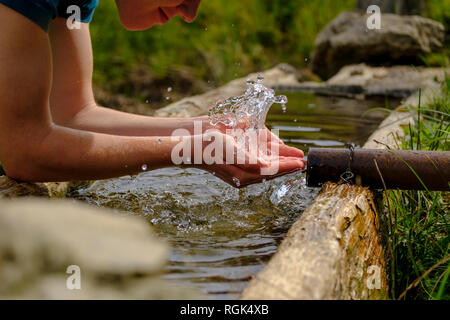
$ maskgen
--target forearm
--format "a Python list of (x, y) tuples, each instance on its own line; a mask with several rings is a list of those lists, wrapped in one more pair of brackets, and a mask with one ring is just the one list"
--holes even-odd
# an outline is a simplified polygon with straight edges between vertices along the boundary
[(188, 130), (190, 134), (194, 134), (194, 121), (198, 121), (202, 123), (202, 127), (203, 131), (209, 128), (209, 123), (207, 117), (185, 118), (159, 118), (133, 114), (127, 113), (99, 106), (92, 105), (84, 108), (76, 114), (63, 122), (61, 125), (75, 129), (90, 131), (115, 135), (128, 136), (171, 136), (175, 129), (183, 128)]
[(22, 153), (22, 161), (15, 161), (13, 166), (5, 167), (9, 175), (20, 180), (33, 181), (58, 181), (102, 179), (126, 175), (131, 175), (141, 172), (144, 164), (148, 170), (172, 166), (171, 155), (172, 148), (177, 142), (168, 137), (157, 138), (153, 137), (131, 137), (119, 136), (76, 130), (54, 125), (42, 141), (30, 141), (27, 154)]

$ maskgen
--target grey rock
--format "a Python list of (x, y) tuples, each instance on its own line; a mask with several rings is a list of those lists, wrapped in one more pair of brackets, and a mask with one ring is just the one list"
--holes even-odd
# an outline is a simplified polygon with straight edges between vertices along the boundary
[(278, 90), (287, 90), (312, 92), (323, 95), (340, 96), (352, 98), (363, 98), (366, 96), (386, 96), (398, 98), (406, 98), (418, 92), (419, 89), (439, 90), (445, 78), (445, 73), (450, 71), (439, 68), (432, 68), (405, 66), (381, 67), (375, 67), (362, 64), (357, 65), (351, 65), (343, 67), (338, 73), (328, 80), (320, 83), (314, 82), (304, 82), (289, 86), (279, 85), (274, 88)]
[(359, 12), (344, 12), (326, 26), (316, 39), (312, 62), (312, 70), (324, 79), (328, 79), (338, 72), (343, 66), (352, 64), (365, 63), (380, 65), (405, 64), (421, 64), (420, 55), (427, 54), (440, 49), (444, 44), (445, 33), (444, 26), (438, 22), (418, 16), (401, 16), (393, 14), (382, 14), (381, 30), (367, 30), (367, 15)]
[[(21, 199), (0, 200), (0, 298), (51, 299), (122, 299), (133, 298), (137, 299), (176, 298), (185, 295), (187, 291), (178, 291), (170, 288), (160, 277), (169, 252), (168, 246), (157, 238), (152, 232), (147, 222), (139, 217), (116, 213), (67, 200)], [(67, 290), (66, 281), (69, 276), (66, 272), (69, 265), (78, 265), (81, 270), (81, 290)]]

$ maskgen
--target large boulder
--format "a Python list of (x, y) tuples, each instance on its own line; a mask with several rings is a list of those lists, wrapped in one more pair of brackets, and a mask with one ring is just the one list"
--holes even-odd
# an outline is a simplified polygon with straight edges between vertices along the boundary
[[(116, 213), (67, 200), (23, 199), (0, 200), (0, 298), (41, 299), (138, 299), (142, 298), (161, 299), (196, 297), (182, 290), (171, 289), (160, 277), (169, 252), (168, 246), (157, 238), (146, 221), (138, 217)], [(80, 269), (81, 289), (68, 290), (67, 281), (71, 274), (67, 273), (68, 266), (77, 265)]]
[(312, 68), (314, 72), (324, 79), (328, 79), (338, 72), (343, 66), (362, 62), (377, 65), (410, 64), (421, 64), (420, 55), (427, 54), (443, 47), (445, 32), (443, 25), (435, 21), (418, 16), (401, 16), (393, 14), (382, 14), (380, 30), (367, 30), (367, 15), (359, 12), (344, 12), (329, 24), (317, 37), (312, 60)]

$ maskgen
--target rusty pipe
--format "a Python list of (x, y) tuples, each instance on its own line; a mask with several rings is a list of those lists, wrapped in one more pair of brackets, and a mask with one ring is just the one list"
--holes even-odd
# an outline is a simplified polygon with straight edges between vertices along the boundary
[(317, 187), (328, 181), (337, 182), (342, 181), (342, 177), (359, 185), (366, 186), (377, 189), (425, 190), (424, 184), (430, 190), (449, 191), (450, 171), (450, 152), (442, 151), (421, 151), (370, 149), (359, 149), (311, 148), (308, 153), (307, 166), (307, 185), (311, 187)]

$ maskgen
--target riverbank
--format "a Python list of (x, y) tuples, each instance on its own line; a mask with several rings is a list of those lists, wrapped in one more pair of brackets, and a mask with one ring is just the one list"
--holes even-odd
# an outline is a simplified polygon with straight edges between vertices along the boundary
[[(450, 299), (449, 281), (450, 269), (449, 237), (450, 231), (450, 196), (448, 192), (412, 191), (403, 191), (389, 190), (384, 192), (389, 231), (389, 253), (391, 268), (390, 296), (394, 299), (446, 299)], [(431, 150), (450, 151), (449, 133), (450, 119), (450, 79), (447, 74), (446, 81), (441, 92), (437, 92), (427, 101), (422, 100), (414, 105), (408, 105), (407, 109), (414, 120), (404, 127), (405, 135), (395, 140), (400, 149), (411, 150)]]

